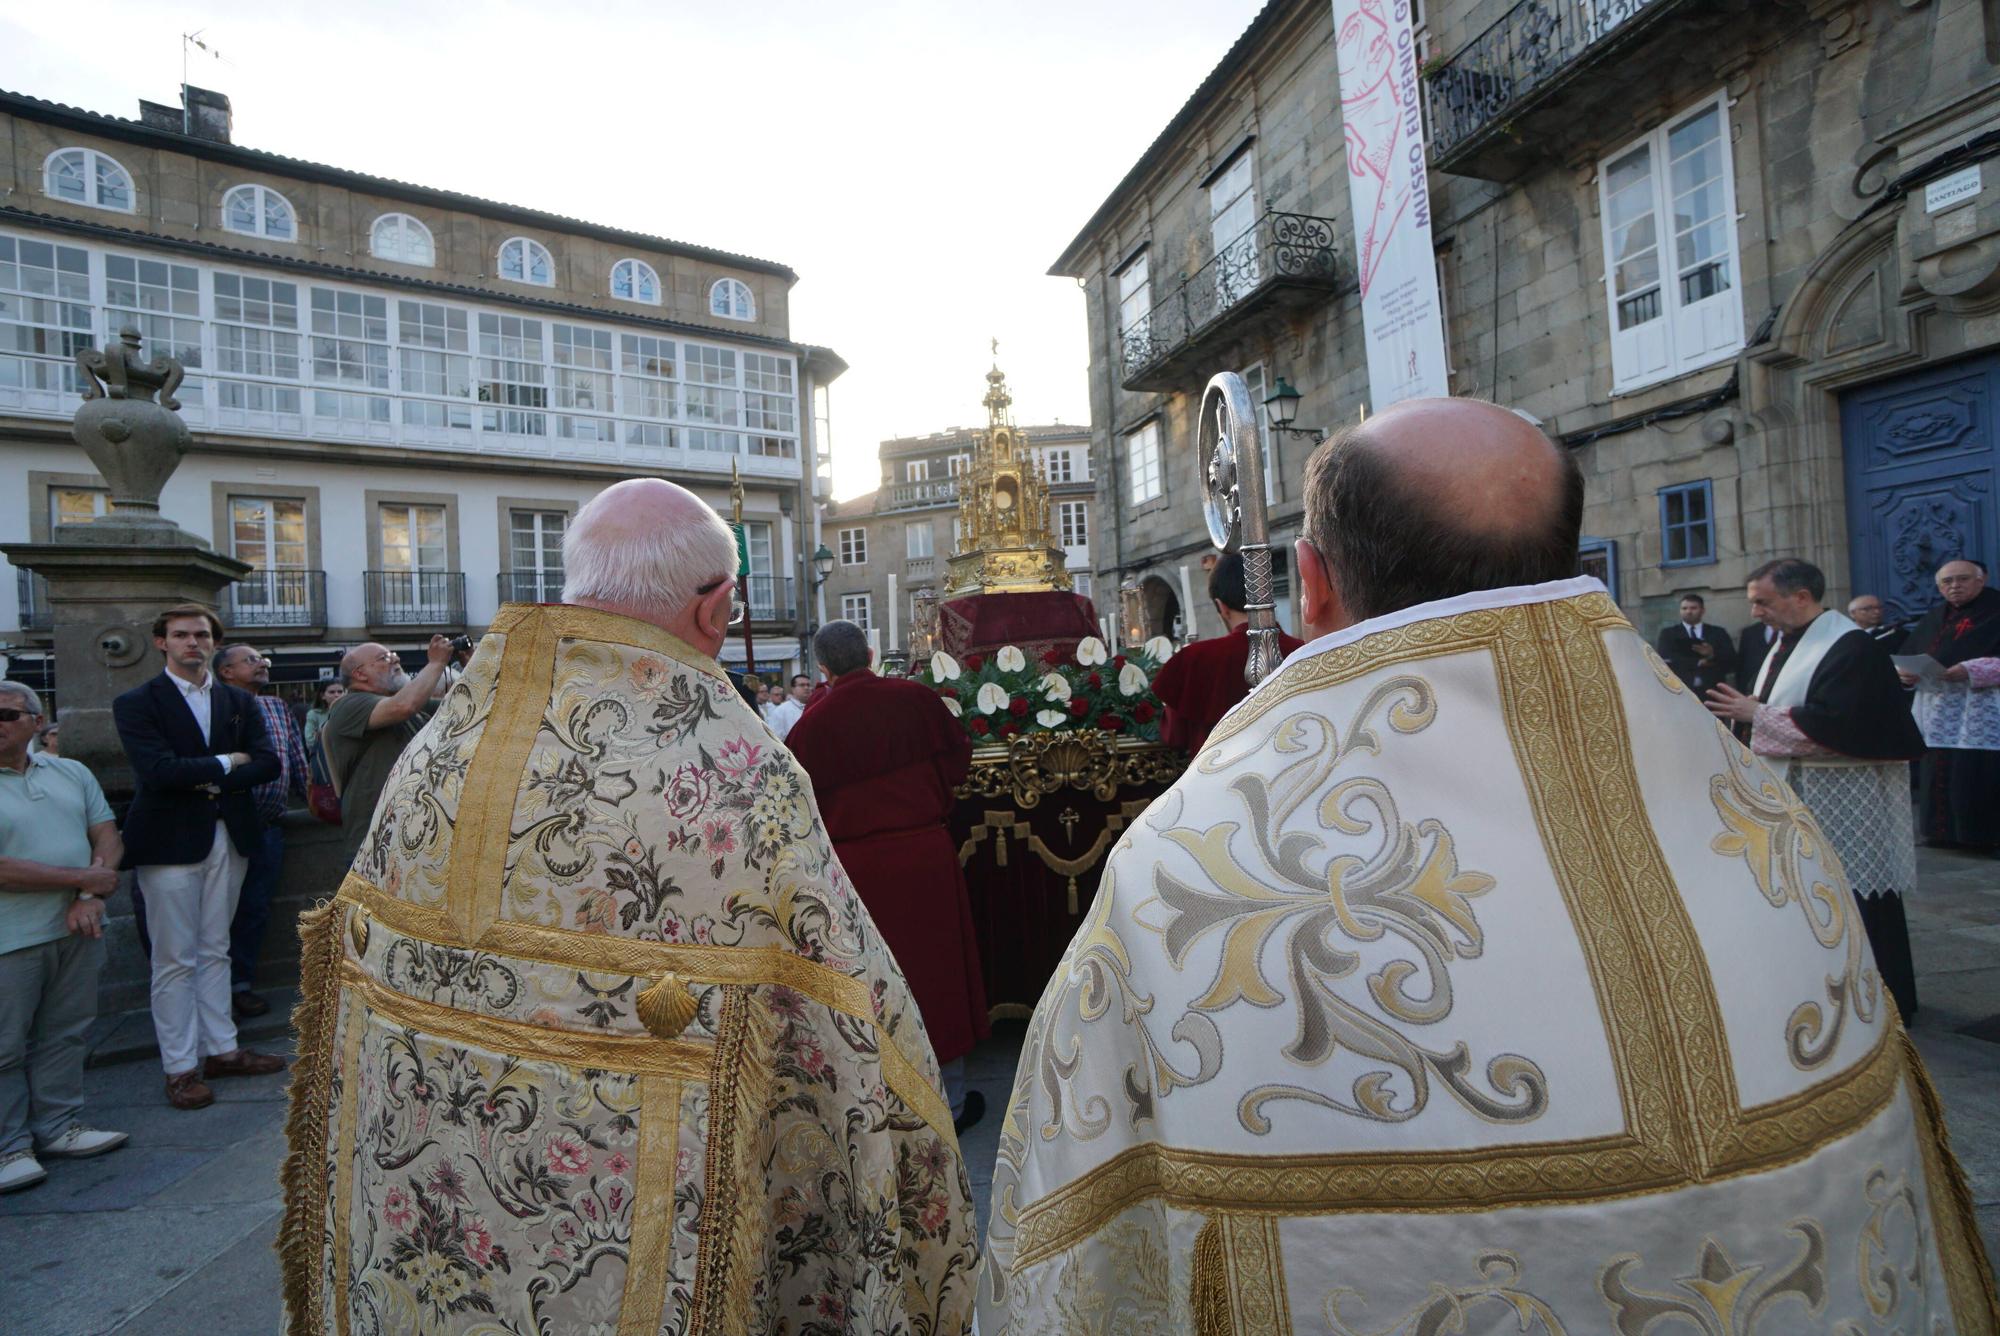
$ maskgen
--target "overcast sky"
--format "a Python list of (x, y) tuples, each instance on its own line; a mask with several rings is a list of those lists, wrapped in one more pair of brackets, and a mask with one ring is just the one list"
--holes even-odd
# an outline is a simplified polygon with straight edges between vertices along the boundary
[(132, 118), (139, 98), (174, 103), (185, 32), (200, 29), (221, 60), (195, 52), (188, 80), (230, 95), (238, 144), (785, 262), (802, 276), (792, 294), (792, 337), (835, 348), (852, 366), (831, 392), (837, 496), (872, 488), (880, 439), (980, 423), (989, 338), (997, 336), (1020, 422), (1088, 422), (1083, 298), (1072, 280), (1046, 277), (1051, 262), (1254, 16), (1260, 0), (1011, 0), (1003, 5), (956, 0), (772, 0), (746, 5), (617, 2), (424, 4), (411, 0), (345, 0), (340, 4), (96, 0), (84, 7), (0, 0), (0, 87)]

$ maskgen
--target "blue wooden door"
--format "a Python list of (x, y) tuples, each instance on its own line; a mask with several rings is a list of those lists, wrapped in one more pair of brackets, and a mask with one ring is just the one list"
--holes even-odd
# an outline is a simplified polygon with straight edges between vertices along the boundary
[(1852, 391), (1842, 397), (1841, 416), (1853, 592), (1878, 594), (1885, 606), (1885, 621), (1905, 620), (1920, 614), (1939, 599), (1933, 579), (1939, 564), (1960, 556), (1992, 566), (2000, 551), (2000, 524), (1995, 511), (1995, 471), (2000, 459), (2000, 430), (1993, 415), (2000, 404), (2000, 356), (1989, 355), (1919, 372)]

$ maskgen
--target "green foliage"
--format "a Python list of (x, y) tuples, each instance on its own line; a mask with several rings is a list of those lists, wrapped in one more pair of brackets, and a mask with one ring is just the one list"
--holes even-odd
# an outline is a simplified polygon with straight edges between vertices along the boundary
[[(941, 654), (916, 666), (911, 678), (938, 691), (956, 709), (962, 725), (976, 743), (999, 742), (1019, 734), (1097, 729), (1141, 741), (1159, 741), (1164, 710), (1150, 685), (1164, 659), (1142, 650), (1113, 651), (1091, 637), (1068, 656), (1054, 650), (1037, 658), (1009, 645), (989, 654), (968, 655), (961, 663)], [(1002, 667), (1003, 660), (1019, 666)]]

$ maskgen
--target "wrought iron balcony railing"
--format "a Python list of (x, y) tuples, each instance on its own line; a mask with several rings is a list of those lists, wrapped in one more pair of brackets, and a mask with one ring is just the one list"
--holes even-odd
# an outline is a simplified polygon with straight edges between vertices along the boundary
[(1426, 95), (1429, 104), (1431, 165), (1439, 170), (1488, 175), (1475, 160), (1493, 137), (1506, 135), (1510, 122), (1563, 80), (1618, 41), (1630, 37), (1680, 0), (1522, 0), (1427, 76)]
[(27, 632), (47, 632), (53, 629), (53, 612), (44, 578), (26, 569), (17, 569), (17, 592), (20, 630)]
[(912, 508), (933, 507), (954, 502), (957, 498), (957, 478), (945, 478), (895, 484), (890, 489), (885, 508), (890, 510)]
[(561, 601), (564, 579), (562, 571), (518, 570), (498, 573), (498, 596), (500, 602), (557, 603)]
[(256, 570), (223, 591), (221, 613), (226, 628), (322, 628), (325, 624), (325, 577), (323, 571), (299, 569)]
[(365, 571), (364, 576), (367, 623), (371, 626), (461, 628), (465, 620), (465, 589), (463, 573), (434, 571)]
[(1248, 230), (1224, 246), (1195, 272), (1156, 292), (1150, 312), (1121, 331), (1123, 386), (1133, 390), (1175, 389), (1191, 362), (1204, 364), (1209, 343), (1234, 328), (1239, 320), (1281, 302), (1315, 301), (1341, 284), (1334, 219), (1267, 210)]
[(793, 594), (794, 580), (789, 577), (753, 574), (745, 577), (751, 620), (758, 622), (791, 622), (796, 620), (797, 609)]

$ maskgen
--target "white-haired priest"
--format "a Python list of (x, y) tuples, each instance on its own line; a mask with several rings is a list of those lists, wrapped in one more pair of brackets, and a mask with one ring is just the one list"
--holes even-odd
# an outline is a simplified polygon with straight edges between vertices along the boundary
[(1114, 1313), (1125, 1331), (1196, 1332), (1754, 1333), (1994, 1330), (1993, 1282), (1929, 1084), (1877, 982), (1840, 870), (1811, 814), (1768, 768), (1731, 738), (1575, 564), (1584, 484), (1570, 456), (1513, 412), (1468, 400), (1398, 404), (1322, 448), (1310, 465), (1297, 567), (1310, 641), (1218, 724), (1182, 779), (1137, 822), (1109, 859), (1095, 904), (1036, 1010), (1003, 1126), (979, 1305), (984, 1336), (1078, 1329)]
[(802, 771), (733, 688), (715, 661), (734, 612), (735, 545), (727, 526), (695, 495), (659, 479), (617, 483), (584, 507), (564, 537), (566, 606), (506, 606), (433, 719), (402, 753), (339, 898), (308, 916), (281, 1248), (290, 1329), (317, 1332), (962, 1332), (968, 1326), (976, 1246), (969, 1192), (931, 1047), (900, 974), (834, 856)]

